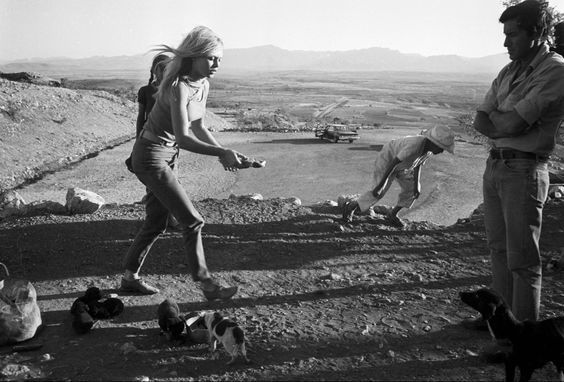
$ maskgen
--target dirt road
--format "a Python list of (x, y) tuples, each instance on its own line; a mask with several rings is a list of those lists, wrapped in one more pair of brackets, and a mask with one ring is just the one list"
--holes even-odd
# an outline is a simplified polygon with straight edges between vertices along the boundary
[[(332, 143), (315, 138), (312, 133), (247, 133), (221, 132), (215, 133), (220, 142), (241, 152), (267, 161), (267, 168), (242, 170), (235, 174), (224, 171), (215, 158), (196, 155), (186, 152), (181, 152), (180, 180), (194, 200), (209, 198), (227, 198), (232, 193), (237, 195), (260, 193), (266, 198), (298, 196), (304, 205), (311, 205), (328, 200), (336, 200), (340, 194), (357, 194), (370, 189), (374, 151), (391, 139), (405, 135), (418, 133), (419, 129), (402, 127), (395, 129), (365, 130), (360, 133), (361, 138), (355, 143)], [(458, 139), (455, 155), (442, 154), (430, 159), (423, 169), (421, 196), (411, 210), (402, 212), (400, 216), (415, 221), (431, 221), (438, 224), (449, 225), (469, 215), (481, 202), (481, 177), (486, 153), (483, 147)], [(66, 188), (75, 186), (93, 191), (104, 197), (107, 203), (125, 204), (140, 200), (144, 194), (144, 187), (123, 167), (123, 161), (129, 154), (133, 141), (102, 153), (63, 171), (48, 175), (40, 181), (18, 191), (27, 202), (38, 200), (51, 200), (65, 203)], [(394, 186), (380, 204), (394, 205), (398, 189)]]

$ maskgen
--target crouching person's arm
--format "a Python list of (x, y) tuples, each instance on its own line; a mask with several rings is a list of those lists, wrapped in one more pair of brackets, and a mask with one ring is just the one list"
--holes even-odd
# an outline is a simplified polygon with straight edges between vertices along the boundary
[(390, 180), (390, 177), (393, 172), (397, 166), (402, 161), (397, 158), (397, 157), (392, 160), (392, 161), (386, 170), (382, 179), (378, 185), (373, 189), (372, 193), (375, 198), (379, 199), (383, 196), (382, 194), (382, 190), (385, 190)]
[(416, 199), (420, 196), (421, 188), (420, 179), (421, 169), (421, 165), (418, 166), (414, 168), (414, 190), (413, 194), (415, 200)]

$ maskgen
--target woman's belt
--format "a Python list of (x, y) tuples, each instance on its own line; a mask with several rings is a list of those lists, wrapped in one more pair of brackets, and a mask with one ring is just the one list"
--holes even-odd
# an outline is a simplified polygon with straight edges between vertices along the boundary
[(490, 155), (492, 159), (524, 159), (535, 160), (539, 162), (544, 162), (548, 161), (548, 155), (541, 155), (529, 152), (525, 152), (513, 149), (507, 149), (501, 148), (499, 149), (490, 149)]
[(143, 129), (140, 134), (139, 137), (145, 139), (154, 143), (161, 144), (167, 147), (176, 147), (178, 143), (174, 142), (165, 140), (159, 137), (153, 133), (147, 130)]

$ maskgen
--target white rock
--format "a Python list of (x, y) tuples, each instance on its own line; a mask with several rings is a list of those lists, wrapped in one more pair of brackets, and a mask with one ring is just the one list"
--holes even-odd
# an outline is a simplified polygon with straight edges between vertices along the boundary
[(13, 215), (20, 215), (24, 213), (26, 204), (24, 200), (17, 192), (13, 191), (8, 191), (0, 194), (0, 218), (4, 218)]
[(93, 192), (85, 190), (76, 187), (74, 188), (69, 188), (67, 192), (66, 199), (66, 207), (67, 211), (71, 214), (90, 214), (96, 212), (100, 207), (104, 205), (105, 201), (102, 197)]
[(299, 198), (295, 197), (291, 197), (284, 200), (286, 201), (286, 202), (297, 206), (301, 206), (302, 204), (301, 200)]
[(252, 193), (254, 194), (250, 194), (238, 196), (234, 194), (229, 195), (229, 199), (242, 200), (257, 200), (261, 201), (265, 199), (263, 197), (261, 194), (257, 193)]
[(51, 361), (55, 358), (48, 353), (46, 353), (42, 355), (40, 361), (41, 359), (41, 362)]
[(345, 202), (354, 201), (358, 200), (358, 199), (360, 196), (360, 194), (355, 194), (353, 195), (339, 195), (337, 200), (337, 204), (339, 208), (342, 208), (345, 203)]
[(30, 368), (28, 366), (19, 364), (6, 364), (0, 371), (1, 374), (5, 377), (9, 379), (15, 379), (13, 378), (22, 379), (27, 374), (30, 372)]
[(338, 203), (332, 200), (325, 200), (325, 201), (318, 203), (323, 206), (336, 207), (338, 206)]

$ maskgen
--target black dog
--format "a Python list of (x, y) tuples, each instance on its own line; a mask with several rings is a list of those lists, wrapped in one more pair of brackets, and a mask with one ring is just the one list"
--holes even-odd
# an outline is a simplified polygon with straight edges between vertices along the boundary
[(116, 298), (105, 298), (99, 288), (95, 287), (88, 288), (83, 296), (76, 299), (71, 307), (70, 311), (73, 316), (73, 327), (77, 333), (82, 334), (86, 333), (91, 330), (94, 325), (96, 319), (107, 319), (118, 315), (123, 311), (124, 307), (123, 302)]
[(460, 297), (462, 301), (482, 314), (483, 319), (487, 321), (491, 333), (496, 340), (507, 339), (512, 343), (512, 350), (505, 359), (506, 381), (513, 381), (515, 376), (515, 368), (518, 367), (520, 371), (520, 381), (529, 381), (535, 369), (541, 368), (550, 361), (555, 365), (560, 377), (560, 381), (564, 381), (564, 317), (551, 318), (540, 321), (520, 321), (516, 319), (502, 297), (491, 289), (483, 288), (472, 292), (461, 292)]
[(180, 310), (176, 302), (166, 298), (159, 306), (157, 311), (158, 319), (158, 324), (161, 329), (161, 332), (166, 336), (168, 340), (181, 340), (183, 332), (186, 327), (186, 323), (183, 317), (180, 316)]

